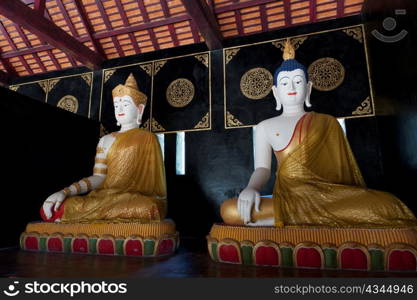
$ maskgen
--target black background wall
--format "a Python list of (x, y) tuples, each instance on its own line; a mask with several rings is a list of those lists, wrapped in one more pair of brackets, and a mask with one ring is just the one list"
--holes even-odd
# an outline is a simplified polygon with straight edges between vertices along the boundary
[(0, 224), (2, 235), (0, 242), (0, 248), (18, 244), (20, 233), (24, 231), (26, 224), (31, 221), (40, 220), (39, 210), (44, 200), (51, 194), (73, 182), (91, 174), (94, 162), (95, 150), (99, 135), (99, 123), (78, 116), (71, 113), (39, 102), (4, 88), (0, 88), (0, 110), (2, 115), (0, 119), (0, 125), (2, 129), (0, 150), (2, 178), (0, 182), (0, 188), (2, 208), (0, 210)]
[[(252, 128), (245, 128), (226, 130), (224, 126), (223, 64), (223, 54), (221, 50), (211, 51), (212, 69), (211, 79), (212, 103), (212, 118), (211, 131), (186, 132), (186, 175), (176, 175), (175, 168), (176, 134), (165, 134), (165, 162), (167, 178), (169, 203), (168, 216), (174, 219), (182, 236), (205, 236), (213, 223), (221, 221), (219, 214), (220, 204), (226, 199), (237, 195), (246, 185), (253, 170)], [(409, 193), (417, 176), (417, 161), (413, 155), (417, 149), (417, 138), (413, 130), (417, 125), (417, 118), (411, 116), (399, 118), (393, 117), (370, 117), (346, 120), (348, 138), (368, 186), (374, 188), (391, 191), (401, 197), (407, 205), (417, 213), (417, 202)], [(414, 107), (417, 93), (404, 90), (409, 87), (403, 84), (415, 75), (415, 66), (408, 63), (405, 55), (409, 55), (417, 50), (414, 37), (410, 34), (402, 44), (397, 46), (397, 59), (403, 62), (399, 67), (396, 60), (390, 62), (397, 78), (392, 82), (384, 62), (395, 58), (383, 56), (380, 51), (393, 52), (377, 44), (368, 33), (368, 39), (372, 47), (370, 51), (372, 77), (376, 83), (377, 100), (383, 99), (388, 93), (394, 102), (400, 97), (410, 107)], [(229, 47), (344, 27), (369, 22), (360, 16), (352, 17), (285, 29), (241, 38), (229, 39), (225, 42), (225, 47)], [(111, 68), (134, 63), (195, 53), (208, 50), (204, 44), (198, 44), (107, 61), (102, 68)], [(101, 71), (94, 71), (94, 77), (92, 103), (93, 118), (97, 118), (98, 105), (100, 97)], [(80, 68), (28, 78), (22, 78), (19, 82), (40, 80), (51, 77), (87, 72), (85, 68)], [(271, 194), (274, 179), (274, 175), (261, 193)], [(401, 94), (392, 93), (392, 89), (387, 87), (394, 85), (401, 88)], [(376, 19), (379, 26), (383, 19), (383, 15), (376, 15)], [(116, 129), (115, 124), (107, 124), (109, 132)], [(89, 151), (94, 151), (95, 147), (91, 141)], [(107, 107), (108, 114), (113, 113), (112, 107)], [(407, 93), (406, 97), (402, 98), (403, 93)], [(406, 26), (416, 26), (410, 23)]]

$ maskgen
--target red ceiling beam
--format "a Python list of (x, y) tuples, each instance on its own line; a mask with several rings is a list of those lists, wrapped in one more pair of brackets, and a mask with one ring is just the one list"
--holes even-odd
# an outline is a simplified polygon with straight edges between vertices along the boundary
[[(124, 8), (122, 3), (120, 1), (116, 1), (116, 5), (118, 9), (120, 15), (122, 19), (123, 23), (125, 27), (130, 27), (130, 23), (127, 16)], [(128, 35), (136, 54), (141, 53), (141, 52), (135, 37), (133, 33), (128, 33)]]
[(337, 0), (337, 15), (338, 17), (342, 17), (344, 14), (344, 0)]
[[(151, 23), (145, 6), (143, 0), (138, 0), (138, 4), (141, 15), (145, 24)], [(152, 28), (148, 28), (148, 32), (152, 43), (155, 50), (159, 50), (160, 48), (154, 32)]]
[(309, 9), (310, 17), (311, 22), (315, 22), (317, 19), (317, 0), (310, 0), (310, 5)]
[[(100, 14), (106, 27), (107, 31), (111, 31), (113, 28), (111, 23), (108, 17), (104, 7), (101, 0), (97, 1), (98, 0), (95, 1), (100, 12)], [(124, 56), (124, 54), (119, 42), (118, 41), (116, 36), (111, 36), (112, 41), (120, 57)]]
[(263, 4), (261, 5), (260, 6), (260, 17), (261, 21), (262, 31), (268, 31), (268, 19), (265, 5)]
[[(172, 17), (171, 18), (153, 22), (148, 23), (134, 26), (128, 28), (124, 28), (93, 34), (93, 39), (102, 39), (111, 37), (117, 35), (126, 34), (149, 29), (155, 27), (163, 26), (167, 25), (186, 21), (191, 19), (188, 15), (180, 15), (182, 16)], [(33, 48), (16, 51), (11, 51), (6, 53), (0, 54), (0, 57), (4, 58), (8, 58), (15, 57), (20, 55), (24, 55), (31, 54), (35, 52), (47, 51), (57, 48), (50, 45), (41, 45), (43, 46), (33, 47)], [(78, 38), (79, 42), (83, 43), (91, 40), (86, 36)]]
[(43, 15), (44, 15), (46, 7), (46, 0), (35, 0), (34, 5), (34, 9), (38, 11)]
[(207, 46), (210, 50), (222, 48), (223, 47), (222, 42), (223, 37), (218, 26), (216, 16), (208, 5), (205, 0), (197, 0), (193, 1), (185, 0), (181, 0), (188, 13), (191, 17), (193, 21), (196, 25), (199, 31), (204, 38)]
[(286, 26), (288, 26), (292, 25), (291, 14), (291, 5), (290, 0), (284, 0), (284, 8), (285, 22)]
[(219, 7), (214, 10), (216, 14), (232, 11), (240, 9), (249, 8), (249, 7), (258, 6), (264, 4), (268, 4), (273, 2), (277, 2), (277, 0), (251, 0), (253, 1), (237, 2), (232, 4)]
[(64, 19), (68, 26), (70, 30), (73, 37), (78, 37), (78, 34), (72, 22), (64, 5), (63, 4), (62, 0), (56, 0), (57, 3), (61, 13), (63, 15)]
[(93, 26), (90, 21), (84, 6), (80, 1), (74, 1), (78, 13), (79, 13), (81, 21), (85, 27), (88, 38), (91, 42), (96, 52), (105, 57), (105, 53), (100, 43), (95, 39), (94, 39), (93, 35), (94, 29), (93, 31)]
[(26, 28), (34, 34), (40, 39), (60, 49), (76, 59), (91, 69), (99, 68), (104, 59), (101, 55), (91, 50), (76, 39), (57, 26), (51, 21), (45, 18), (38, 12), (26, 6), (23, 2), (12, 0), (0, 0), (0, 13), (15, 23), (21, 25)]

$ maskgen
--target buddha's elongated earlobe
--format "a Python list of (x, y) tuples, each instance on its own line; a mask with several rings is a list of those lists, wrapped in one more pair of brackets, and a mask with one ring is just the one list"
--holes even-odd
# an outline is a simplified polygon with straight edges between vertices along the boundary
[(278, 92), (278, 88), (276, 86), (272, 86), (272, 90), (274, 95), (274, 97), (276, 101), (276, 110), (279, 111), (282, 109), (282, 104), (279, 98)]
[(276, 99), (276, 104), (277, 102), (276, 109), (278, 111), (280, 111), (282, 109), (282, 105), (279, 99)]
[(138, 115), (136, 122), (138, 126), (139, 125), (141, 124), (141, 115)]
[(307, 84), (307, 90), (305, 104), (307, 108), (308, 106), (308, 108), (312, 107), (310, 100), (310, 97), (312, 89), (313, 84), (310, 80)]

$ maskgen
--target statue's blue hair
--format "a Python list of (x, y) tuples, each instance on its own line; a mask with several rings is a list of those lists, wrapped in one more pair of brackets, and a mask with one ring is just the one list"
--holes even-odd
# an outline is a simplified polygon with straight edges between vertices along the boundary
[(307, 70), (305, 66), (294, 59), (290, 59), (288, 60), (284, 60), (280, 67), (275, 71), (274, 78), (274, 85), (277, 86), (277, 81), (279, 73), (283, 71), (293, 71), (297, 69), (301, 69), (304, 73), (305, 74), (306, 82), (308, 82), (309, 81), (308, 74)]

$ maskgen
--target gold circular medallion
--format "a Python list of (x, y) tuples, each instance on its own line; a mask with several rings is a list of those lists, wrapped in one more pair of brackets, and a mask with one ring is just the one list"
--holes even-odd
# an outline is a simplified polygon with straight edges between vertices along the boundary
[(345, 70), (342, 64), (337, 60), (333, 58), (327, 57), (316, 60), (310, 65), (308, 69), (308, 74), (310, 79), (313, 83), (314, 88), (320, 91), (330, 91), (335, 89), (340, 86), (343, 82), (345, 77)]
[(68, 111), (75, 113), (78, 111), (78, 101), (74, 96), (70, 95), (66, 95), (60, 99), (57, 105), (57, 107), (61, 108)]
[(240, 83), (240, 88), (243, 95), (250, 99), (254, 100), (258, 100), (263, 98), (267, 96), (270, 92), (272, 88), (273, 82), (273, 77), (271, 73), (267, 69), (263, 68), (253, 68), (245, 73), (242, 77)]
[(168, 102), (171, 106), (179, 108), (184, 107), (192, 101), (195, 94), (195, 89), (193, 84), (190, 80), (183, 78), (178, 78), (170, 83), (166, 91), (166, 98)]

